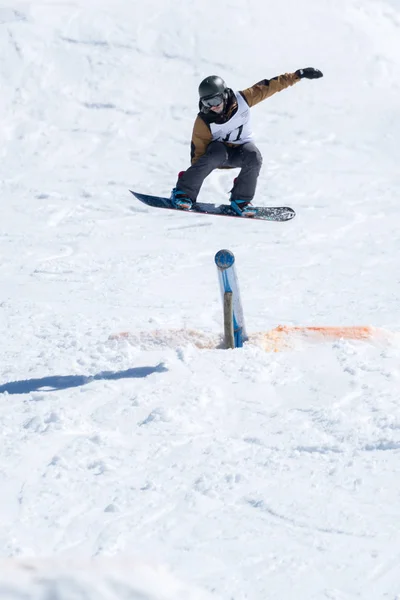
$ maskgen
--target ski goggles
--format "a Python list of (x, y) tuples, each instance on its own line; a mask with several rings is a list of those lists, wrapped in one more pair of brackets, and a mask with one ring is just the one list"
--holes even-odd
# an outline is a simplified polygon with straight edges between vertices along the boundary
[(201, 98), (201, 103), (207, 108), (218, 106), (224, 101), (224, 94), (220, 93), (213, 96), (204, 98)]

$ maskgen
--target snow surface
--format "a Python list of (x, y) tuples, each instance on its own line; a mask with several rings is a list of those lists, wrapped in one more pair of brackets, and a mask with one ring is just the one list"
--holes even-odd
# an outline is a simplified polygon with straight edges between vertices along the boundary
[[(213, 597), (225, 600), (400, 600), (400, 341), (399, 279), (400, 0), (287, 0), (277, 3), (260, 1), (107, 0), (41, 1), (14, 2), (0, 8), (0, 181), (1, 185), (0, 266), (0, 423), (0, 600), (195, 600)], [(188, 167), (192, 124), (197, 110), (197, 85), (206, 75), (219, 74), (236, 90), (263, 79), (311, 65), (323, 70), (323, 80), (303, 81), (253, 109), (255, 136), (264, 157), (256, 204), (293, 206), (298, 216), (288, 223), (262, 223), (146, 209), (130, 195), (128, 189), (166, 195), (174, 185), (177, 172)], [(242, 350), (221, 349), (222, 310), (213, 255), (223, 247), (235, 253), (249, 342)], [(370, 340), (301, 338), (288, 345), (267, 344), (267, 333), (279, 325), (338, 326), (369, 325), (384, 333)], [(218, 171), (203, 183), (202, 201), (226, 202), (234, 172)]]

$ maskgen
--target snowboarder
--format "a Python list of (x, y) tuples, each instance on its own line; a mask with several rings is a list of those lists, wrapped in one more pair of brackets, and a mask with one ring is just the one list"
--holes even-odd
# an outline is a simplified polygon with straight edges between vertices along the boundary
[(241, 170), (234, 182), (230, 197), (231, 207), (237, 214), (244, 216), (254, 216), (256, 209), (251, 204), (255, 192), (258, 177), (262, 163), (261, 153), (254, 143), (249, 109), (265, 99), (305, 78), (316, 79), (324, 76), (321, 71), (311, 67), (297, 70), (293, 73), (288, 73), (269, 79), (265, 79), (246, 89), (236, 92), (228, 88), (221, 77), (213, 75), (204, 79), (199, 85), (199, 111), (194, 124), (191, 143), (191, 165), (187, 170), (180, 173), (176, 185), (171, 194), (171, 199), (175, 207), (188, 211), (195, 203), (204, 179), (216, 168), (240, 168)]

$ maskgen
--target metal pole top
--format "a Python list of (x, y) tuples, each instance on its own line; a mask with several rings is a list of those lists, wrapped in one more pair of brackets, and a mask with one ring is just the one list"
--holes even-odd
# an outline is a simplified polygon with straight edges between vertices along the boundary
[(215, 262), (218, 268), (224, 270), (229, 268), (233, 266), (235, 259), (234, 255), (230, 250), (226, 249), (220, 249), (215, 256)]

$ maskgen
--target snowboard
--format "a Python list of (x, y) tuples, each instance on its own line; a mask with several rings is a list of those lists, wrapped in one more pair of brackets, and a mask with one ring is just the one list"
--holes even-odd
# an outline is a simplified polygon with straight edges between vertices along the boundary
[(255, 207), (259, 210), (256, 215), (251, 217), (243, 217), (234, 212), (229, 205), (225, 204), (217, 205), (209, 203), (202, 203), (196, 202), (190, 210), (184, 210), (175, 208), (169, 198), (149, 195), (138, 193), (130, 190), (133, 195), (140, 201), (149, 206), (156, 208), (161, 208), (165, 209), (176, 210), (182, 213), (197, 214), (202, 214), (216, 216), (223, 216), (237, 218), (244, 218), (247, 220), (257, 220), (276, 221), (281, 222), (290, 220), (295, 217), (295, 211), (289, 207)]

